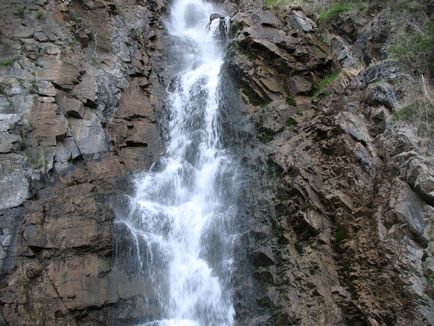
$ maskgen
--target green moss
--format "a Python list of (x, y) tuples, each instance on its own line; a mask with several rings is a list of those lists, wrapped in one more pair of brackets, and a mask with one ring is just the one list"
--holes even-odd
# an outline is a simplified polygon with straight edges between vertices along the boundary
[(339, 78), (340, 74), (339, 70), (338, 72), (335, 72), (327, 76), (320, 81), (318, 82), (317, 87), (318, 90), (322, 90), (329, 86), (332, 83)]
[(434, 274), (433, 274), (429, 277), (428, 278), (428, 282), (430, 286), (434, 287)]
[(289, 5), (294, 1), (288, 0), (265, 0), (265, 5), (269, 7), (284, 7)]
[(389, 48), (389, 53), (393, 58), (401, 60), (406, 66), (420, 74), (424, 74), (428, 72), (434, 73), (434, 23), (429, 23), (424, 29), (406, 33), (400, 36)]
[(335, 81), (340, 77), (340, 71), (338, 71), (330, 74), (325, 77), (317, 83), (314, 89), (313, 94), (311, 98), (314, 99), (323, 99), (331, 95), (330, 91), (326, 91), (327, 87), (328, 87)]
[(24, 18), (25, 14), (25, 8), (23, 6), (19, 6), (15, 12), (15, 14), (21, 18)]
[(293, 106), (295, 106), (293, 107), (297, 106), (295, 99), (290, 95), (286, 97), (286, 101), (288, 105)]
[(318, 20), (322, 23), (324, 23), (332, 21), (338, 14), (354, 10), (362, 10), (366, 5), (361, 1), (342, 1), (331, 4), (327, 7), (321, 11), (320, 12), (318, 16)]
[(290, 117), (287, 120), (286, 125), (287, 123), (287, 127), (291, 128), (295, 128), (297, 126), (297, 122), (294, 118)]
[(36, 80), (32, 80), (30, 84), (29, 91), (29, 93), (34, 94), (36, 94), (38, 91), (37, 83)]
[(314, 210), (316, 208), (309, 202), (305, 202), (301, 208), (301, 210), (305, 212), (310, 210)]
[(337, 227), (335, 231), (335, 240), (337, 244), (339, 244), (347, 238), (348, 236), (347, 232), (342, 228), (338, 227)]
[(39, 20), (43, 20), (44, 16), (44, 14), (42, 10), (39, 10), (36, 15), (36, 18)]
[(32, 168), (35, 169), (46, 169), (48, 163), (43, 152), (41, 151), (37, 157), (30, 157), (28, 161)]
[(0, 67), (8, 67), (12, 66), (15, 61), (17, 60), (16, 57), (12, 57), (10, 58), (0, 59)]
[(401, 108), (392, 115), (396, 121), (400, 121), (412, 124), (415, 127), (418, 134), (423, 137), (434, 137), (434, 105), (429, 101), (416, 101), (412, 103)]
[(0, 82), (0, 95), (7, 96), (7, 84), (6, 84), (2, 82)]

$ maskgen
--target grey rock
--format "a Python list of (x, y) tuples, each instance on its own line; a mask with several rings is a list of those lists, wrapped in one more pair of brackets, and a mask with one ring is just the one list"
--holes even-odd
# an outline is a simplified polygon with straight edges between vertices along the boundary
[(8, 234), (10, 235), (6, 235), (2, 241), (1, 240), (1, 244), (3, 247), (7, 247), (10, 246), (12, 238), (12, 235)]
[(54, 166), (57, 171), (61, 171), (67, 169), (71, 165), (71, 161), (77, 159), (81, 154), (79, 149), (77, 145), (72, 137), (66, 137), (62, 143), (58, 143), (56, 147), (54, 159)]
[(83, 102), (75, 98), (65, 97), (67, 96), (60, 96), (62, 97), (58, 97), (57, 102), (61, 111), (65, 114), (65, 116), (74, 118), (81, 119), (84, 117), (85, 113), (85, 108)]
[(408, 225), (411, 231), (415, 233), (419, 238), (423, 242), (429, 242), (429, 236), (427, 231), (428, 225), (427, 221), (425, 217), (425, 204), (409, 186), (409, 185), (403, 182), (400, 182), (399, 194), (395, 201), (391, 205), (400, 220)]
[(383, 105), (389, 109), (392, 110), (397, 106), (398, 102), (396, 94), (394, 88), (390, 84), (386, 83), (381, 83), (371, 86), (373, 87), (368, 87), (366, 100), (369, 104), (374, 105)]
[(42, 81), (38, 81), (37, 86), (38, 91), (37, 91), (39, 95), (52, 97), (57, 95), (57, 91), (56, 89), (50, 81), (44, 80), (40, 80)]
[(409, 183), (416, 192), (428, 203), (432, 206), (434, 206), (434, 176), (431, 169), (429, 169), (427, 165), (417, 159), (414, 159), (410, 162), (407, 174), (407, 179)]
[(74, 96), (90, 107), (97, 107), (98, 91), (98, 86), (97, 79), (98, 77), (90, 74), (86, 74), (78, 85), (74, 87), (71, 93)]
[(42, 42), (47, 42), (48, 40), (48, 38), (44, 32), (36, 32), (34, 35), (34, 37), (37, 41)]
[(382, 80), (392, 81), (396, 80), (399, 75), (399, 62), (394, 60), (389, 60), (387, 61), (382, 61), (364, 70), (360, 73), (359, 78), (364, 85), (366, 85)]
[(0, 114), (0, 132), (3, 132), (8, 131), (8, 130), (16, 125), (19, 120), (20, 122), (20, 116), (17, 114)]
[(304, 32), (309, 32), (313, 31), (316, 27), (316, 24), (312, 20), (305, 16), (305, 15), (302, 11), (296, 10), (294, 10), (289, 13), (288, 19), (289, 25), (293, 28), (300, 30)]
[(344, 68), (348, 68), (353, 66), (359, 63), (358, 59), (355, 58), (351, 52), (350, 47), (346, 43), (340, 36), (336, 35), (332, 37), (331, 43), (331, 47), (332, 51), (336, 56), (339, 61)]
[(11, 134), (7, 132), (0, 132), (0, 153), (7, 153), (15, 151), (19, 146), (21, 142), (21, 137), (17, 135)]
[(0, 178), (0, 210), (3, 209), (15, 207), (20, 205), (26, 200), (28, 196), (29, 184), (27, 177), (22, 174), (15, 175), (7, 175)]
[(254, 11), (251, 16), (251, 21), (253, 25), (257, 24), (261, 24), (263, 26), (277, 28), (281, 28), (282, 24), (276, 17), (271, 10), (257, 10), (259, 11)]
[(275, 264), (274, 257), (272, 250), (270, 247), (261, 247), (252, 252), (249, 257), (253, 265), (259, 267), (265, 267), (270, 266)]
[(429, 257), (425, 260), (424, 265), (424, 273), (426, 277), (432, 277), (434, 274), (434, 259), (433, 257)]
[(362, 142), (366, 144), (372, 140), (368, 130), (366, 126), (366, 120), (362, 117), (358, 115), (348, 112), (344, 112), (339, 115), (338, 121), (339, 125), (342, 129), (353, 137), (357, 140)]
[(109, 149), (109, 145), (108, 140), (103, 127), (100, 120), (95, 112), (88, 112), (85, 119), (74, 119), (72, 118), (68, 119), (74, 139), (80, 150), (81, 154), (93, 154), (107, 151)]

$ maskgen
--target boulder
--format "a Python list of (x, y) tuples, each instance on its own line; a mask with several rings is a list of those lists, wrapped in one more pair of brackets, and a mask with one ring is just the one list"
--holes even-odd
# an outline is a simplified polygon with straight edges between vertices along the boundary
[(366, 101), (370, 104), (376, 106), (383, 105), (389, 109), (392, 110), (397, 106), (398, 102), (396, 94), (394, 88), (388, 83), (382, 83), (384, 82), (374, 85), (368, 87), (367, 92)]
[(401, 182), (399, 184), (399, 193), (395, 200), (391, 202), (391, 206), (399, 219), (408, 225), (409, 229), (414, 233), (419, 241), (424, 245), (429, 241), (428, 228), (429, 224), (425, 214), (426, 204), (418, 197), (416, 193), (412, 191), (408, 184)]
[(82, 154), (94, 154), (107, 151), (109, 150), (109, 140), (98, 116), (95, 112), (88, 112), (85, 119), (81, 119), (69, 118), (68, 120), (73, 138), (79, 149)]
[(316, 27), (316, 25), (314, 21), (313, 21), (304, 14), (303, 11), (299, 10), (291, 10), (286, 19), (286, 20), (288, 24), (291, 28), (299, 30), (303, 32), (313, 32)]
[(6, 175), (0, 176), (0, 210), (18, 206), (22, 204), (28, 197), (29, 193), (29, 182), (27, 177), (24, 174), (21, 173), (17, 174)]

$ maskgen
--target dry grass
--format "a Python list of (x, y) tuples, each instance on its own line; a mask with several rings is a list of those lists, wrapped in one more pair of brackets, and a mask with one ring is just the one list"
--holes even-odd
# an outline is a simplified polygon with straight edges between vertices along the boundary
[(314, 96), (314, 97), (318, 98), (325, 97), (331, 94), (340, 94), (344, 91), (354, 78), (358, 76), (358, 75), (362, 69), (361, 65), (360, 67), (347, 68), (343, 68), (343, 69), (337, 72), (331, 74), (322, 79), (316, 86), (316, 90)]
[(414, 127), (418, 135), (424, 138), (429, 138), (432, 142), (434, 139), (434, 87), (428, 83), (426, 79), (423, 76), (418, 79), (411, 77), (408, 79), (406, 87), (405, 86), (407, 92), (403, 102), (394, 115), (395, 120), (398, 121), (404, 122)]

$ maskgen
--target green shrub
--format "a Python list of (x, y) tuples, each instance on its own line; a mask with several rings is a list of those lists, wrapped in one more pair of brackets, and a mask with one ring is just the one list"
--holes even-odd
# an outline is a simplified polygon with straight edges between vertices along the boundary
[(17, 58), (14, 57), (10, 58), (0, 59), (0, 67), (9, 67), (13, 65), (13, 63), (17, 60), (15, 59)]
[(404, 34), (400, 37), (390, 46), (389, 51), (392, 57), (400, 60), (413, 70), (418, 74), (434, 73), (434, 23), (429, 23), (424, 29), (410, 32)]
[(41, 169), (45, 170), (47, 168), (48, 162), (43, 152), (42, 151), (35, 157), (30, 157), (28, 160), (28, 162), (33, 169), (37, 170)]
[(2, 82), (0, 82), (0, 95), (2, 95), (6, 96), (7, 94), (7, 84)]
[(294, 118), (290, 117), (287, 120), (287, 126), (292, 129), (296, 127), (297, 126), (297, 122)]
[(398, 121), (402, 121), (414, 126), (416, 130), (418, 135), (422, 137), (434, 138), (434, 105), (429, 101), (424, 101), (420, 100), (404, 106), (394, 113), (394, 118)]
[(44, 16), (44, 14), (42, 10), (39, 10), (36, 15), (36, 18), (39, 20), (43, 20)]
[(269, 7), (284, 7), (289, 5), (294, 1), (288, 0), (265, 0), (265, 5)]
[(296, 107), (295, 106), (297, 105), (295, 100), (294, 97), (293, 97), (290, 95), (286, 97), (286, 101), (288, 105)]
[(36, 94), (38, 92), (38, 88), (36, 80), (33, 80), (30, 82), (29, 93), (34, 94)]
[(331, 93), (328, 89), (340, 76), (340, 71), (329, 74), (325, 77), (319, 81), (316, 85), (314, 89), (313, 96), (314, 99), (321, 99), (331, 95)]
[(318, 16), (318, 20), (322, 23), (324, 23), (332, 21), (338, 14), (346, 12), (353, 10), (361, 10), (365, 8), (365, 4), (361, 1), (340, 1), (330, 5), (319, 12)]
[(343, 228), (337, 227), (335, 233), (335, 240), (337, 244), (339, 244), (346, 239), (347, 239), (348, 235), (346, 231)]
[(19, 6), (21, 7), (18, 7), (15, 13), (15, 14), (21, 18), (24, 18), (25, 14), (25, 8), (23, 6)]

